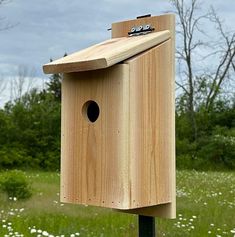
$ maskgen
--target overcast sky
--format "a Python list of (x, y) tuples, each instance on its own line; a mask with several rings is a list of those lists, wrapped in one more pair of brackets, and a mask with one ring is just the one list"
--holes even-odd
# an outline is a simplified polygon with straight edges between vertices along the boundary
[[(16, 26), (6, 31), (0, 31), (0, 77), (9, 78), (17, 74), (17, 69), (18, 65), (25, 65), (29, 68), (35, 68), (35, 76), (42, 78), (49, 78), (42, 74), (42, 65), (48, 62), (50, 58), (56, 59), (64, 55), (65, 52), (70, 53), (81, 49), (109, 38), (111, 33), (106, 30), (111, 26), (112, 22), (131, 19), (139, 15), (150, 13), (154, 15), (160, 14), (165, 11), (171, 11), (172, 8), (168, 1), (160, 0), (137, 0), (133, 1), (123, 0), (87, 0), (83, 1), (79, 0), (11, 0), (9, 3), (0, 7), (0, 17), (5, 17), (8, 22)], [(203, 10), (213, 4), (221, 18), (225, 20), (225, 24), (227, 24), (228, 28), (234, 29), (235, 19), (235, 0), (203, 0), (201, 6)], [(1, 105), (7, 97), (5, 94), (5, 98), (2, 98)]]

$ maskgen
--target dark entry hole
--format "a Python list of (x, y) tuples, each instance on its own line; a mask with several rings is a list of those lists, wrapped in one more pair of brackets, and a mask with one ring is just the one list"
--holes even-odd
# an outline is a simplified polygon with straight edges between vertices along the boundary
[(94, 101), (87, 101), (83, 106), (82, 111), (83, 109), (83, 114), (89, 121), (93, 123), (98, 119), (100, 111), (98, 104)]

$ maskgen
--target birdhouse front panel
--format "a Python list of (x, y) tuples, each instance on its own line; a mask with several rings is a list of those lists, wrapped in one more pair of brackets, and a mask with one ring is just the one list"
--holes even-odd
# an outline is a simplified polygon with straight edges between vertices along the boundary
[(106, 69), (84, 72), (64, 74), (62, 85), (62, 131), (61, 196), (63, 202), (77, 203), (116, 208), (129, 208), (129, 195), (127, 187), (128, 173), (128, 129), (129, 105), (128, 101), (129, 77), (129, 65), (121, 64)]

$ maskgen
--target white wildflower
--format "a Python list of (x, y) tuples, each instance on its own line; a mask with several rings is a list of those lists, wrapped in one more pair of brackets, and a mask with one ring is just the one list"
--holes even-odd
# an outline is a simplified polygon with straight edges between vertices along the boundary
[(32, 229), (31, 228), (30, 233), (36, 233), (36, 229)]
[(49, 235), (47, 231), (43, 231), (42, 234), (44, 236), (48, 236)]

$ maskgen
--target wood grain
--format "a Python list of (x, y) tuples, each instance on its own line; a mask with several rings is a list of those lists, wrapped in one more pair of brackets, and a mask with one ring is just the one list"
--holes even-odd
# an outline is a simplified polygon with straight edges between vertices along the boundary
[(170, 38), (174, 39), (175, 35), (175, 16), (172, 14), (166, 14), (164, 15), (157, 16), (142, 18), (136, 19), (118, 22), (112, 24), (112, 38), (114, 38), (127, 37), (130, 30), (133, 26), (137, 26), (147, 24), (151, 24), (152, 27), (155, 28), (154, 32), (159, 32), (167, 30), (170, 32)]
[(124, 37), (112, 39), (103, 42), (60, 59), (54, 61), (47, 64), (43, 66), (44, 73), (59, 73), (72, 72), (85, 71), (97, 69), (106, 68), (111, 66), (144, 51), (161, 43), (170, 38), (170, 32), (167, 30), (163, 31), (140, 36), (134, 37)]
[(171, 64), (171, 40), (170, 40), (154, 48), (125, 62), (130, 66), (130, 103), (131, 107), (130, 114), (130, 175), (132, 179), (130, 190), (132, 190), (132, 196), (136, 197), (135, 202), (140, 203), (144, 206), (153, 206), (158, 204), (169, 203), (172, 201), (174, 193), (173, 192), (174, 185), (172, 182), (172, 176), (174, 172), (174, 166), (172, 166), (174, 147), (174, 113), (172, 106), (174, 107), (174, 103), (172, 90), (174, 87), (174, 82), (171, 68), (169, 68)]
[[(113, 37), (119, 42), (119, 37), (125, 37), (131, 26), (141, 24), (150, 23), (157, 29), (162, 31), (167, 30), (169, 38), (143, 52), (143, 48), (131, 56), (125, 55), (119, 64), (103, 69), (72, 73), (64, 73), (62, 85), (62, 103), (61, 188), (61, 201), (65, 202), (92, 205), (111, 208), (137, 214), (174, 218), (176, 209), (175, 194), (175, 144), (174, 99), (174, 16), (170, 15), (161, 16), (117, 23), (113, 23), (112, 30)], [(93, 123), (89, 122), (83, 111), (83, 107), (86, 101), (96, 101), (100, 109), (98, 120)], [(111, 53), (115, 51), (111, 42), (110, 47)], [(127, 51), (122, 48), (127, 46), (122, 42), (121, 50)], [(60, 72), (64, 72), (64, 68), (60, 67)], [(115, 57), (117, 50), (111, 58)], [(156, 34), (152, 33), (143, 37)], [(107, 44), (104, 48), (109, 49)]]
[[(169, 218), (175, 218), (176, 214), (176, 190), (175, 157), (175, 116), (174, 114), (175, 108), (174, 85), (175, 69), (175, 16), (172, 14), (167, 14), (163, 15), (137, 19), (119, 22), (112, 24), (112, 38), (124, 37), (128, 35), (128, 33), (132, 27), (145, 24), (151, 24), (151, 26), (155, 28), (155, 31), (160, 31), (169, 30), (171, 35), (170, 48), (169, 47), (170, 54), (170, 58), (169, 71), (171, 71), (171, 78), (172, 84), (169, 93), (169, 99), (171, 104), (169, 108), (168, 108), (171, 114), (171, 120), (169, 125), (171, 128), (171, 146), (169, 147), (170, 153), (170, 159), (169, 168), (171, 171), (170, 180), (171, 184), (172, 200), (171, 202), (166, 204), (156, 205), (150, 207), (133, 209), (126, 211), (129, 213), (147, 215), (153, 216), (157, 216)], [(152, 63), (154, 64), (154, 60)]]
[[(106, 207), (125, 209), (129, 207), (128, 176), (128, 127), (127, 119), (129, 115), (128, 91), (129, 89), (129, 65), (120, 64), (106, 69), (84, 72), (65, 74), (62, 84), (62, 129), (61, 174), (61, 201), (72, 203), (87, 204)], [(83, 105), (90, 100), (95, 101), (99, 106), (100, 110), (100, 114), (97, 120), (93, 123), (89, 122), (82, 111)]]
[[(67, 202), (93, 205), (126, 210), (157, 205), (172, 202), (171, 173), (171, 149), (172, 145), (171, 102), (172, 75), (168, 67), (170, 60), (170, 39), (168, 41), (152, 49), (121, 64), (105, 69), (87, 72), (65, 74), (63, 82), (62, 115), (62, 148), (61, 181), (61, 200)], [(84, 104), (91, 100), (96, 101), (100, 108), (100, 116), (96, 122), (90, 123), (81, 111)]]

